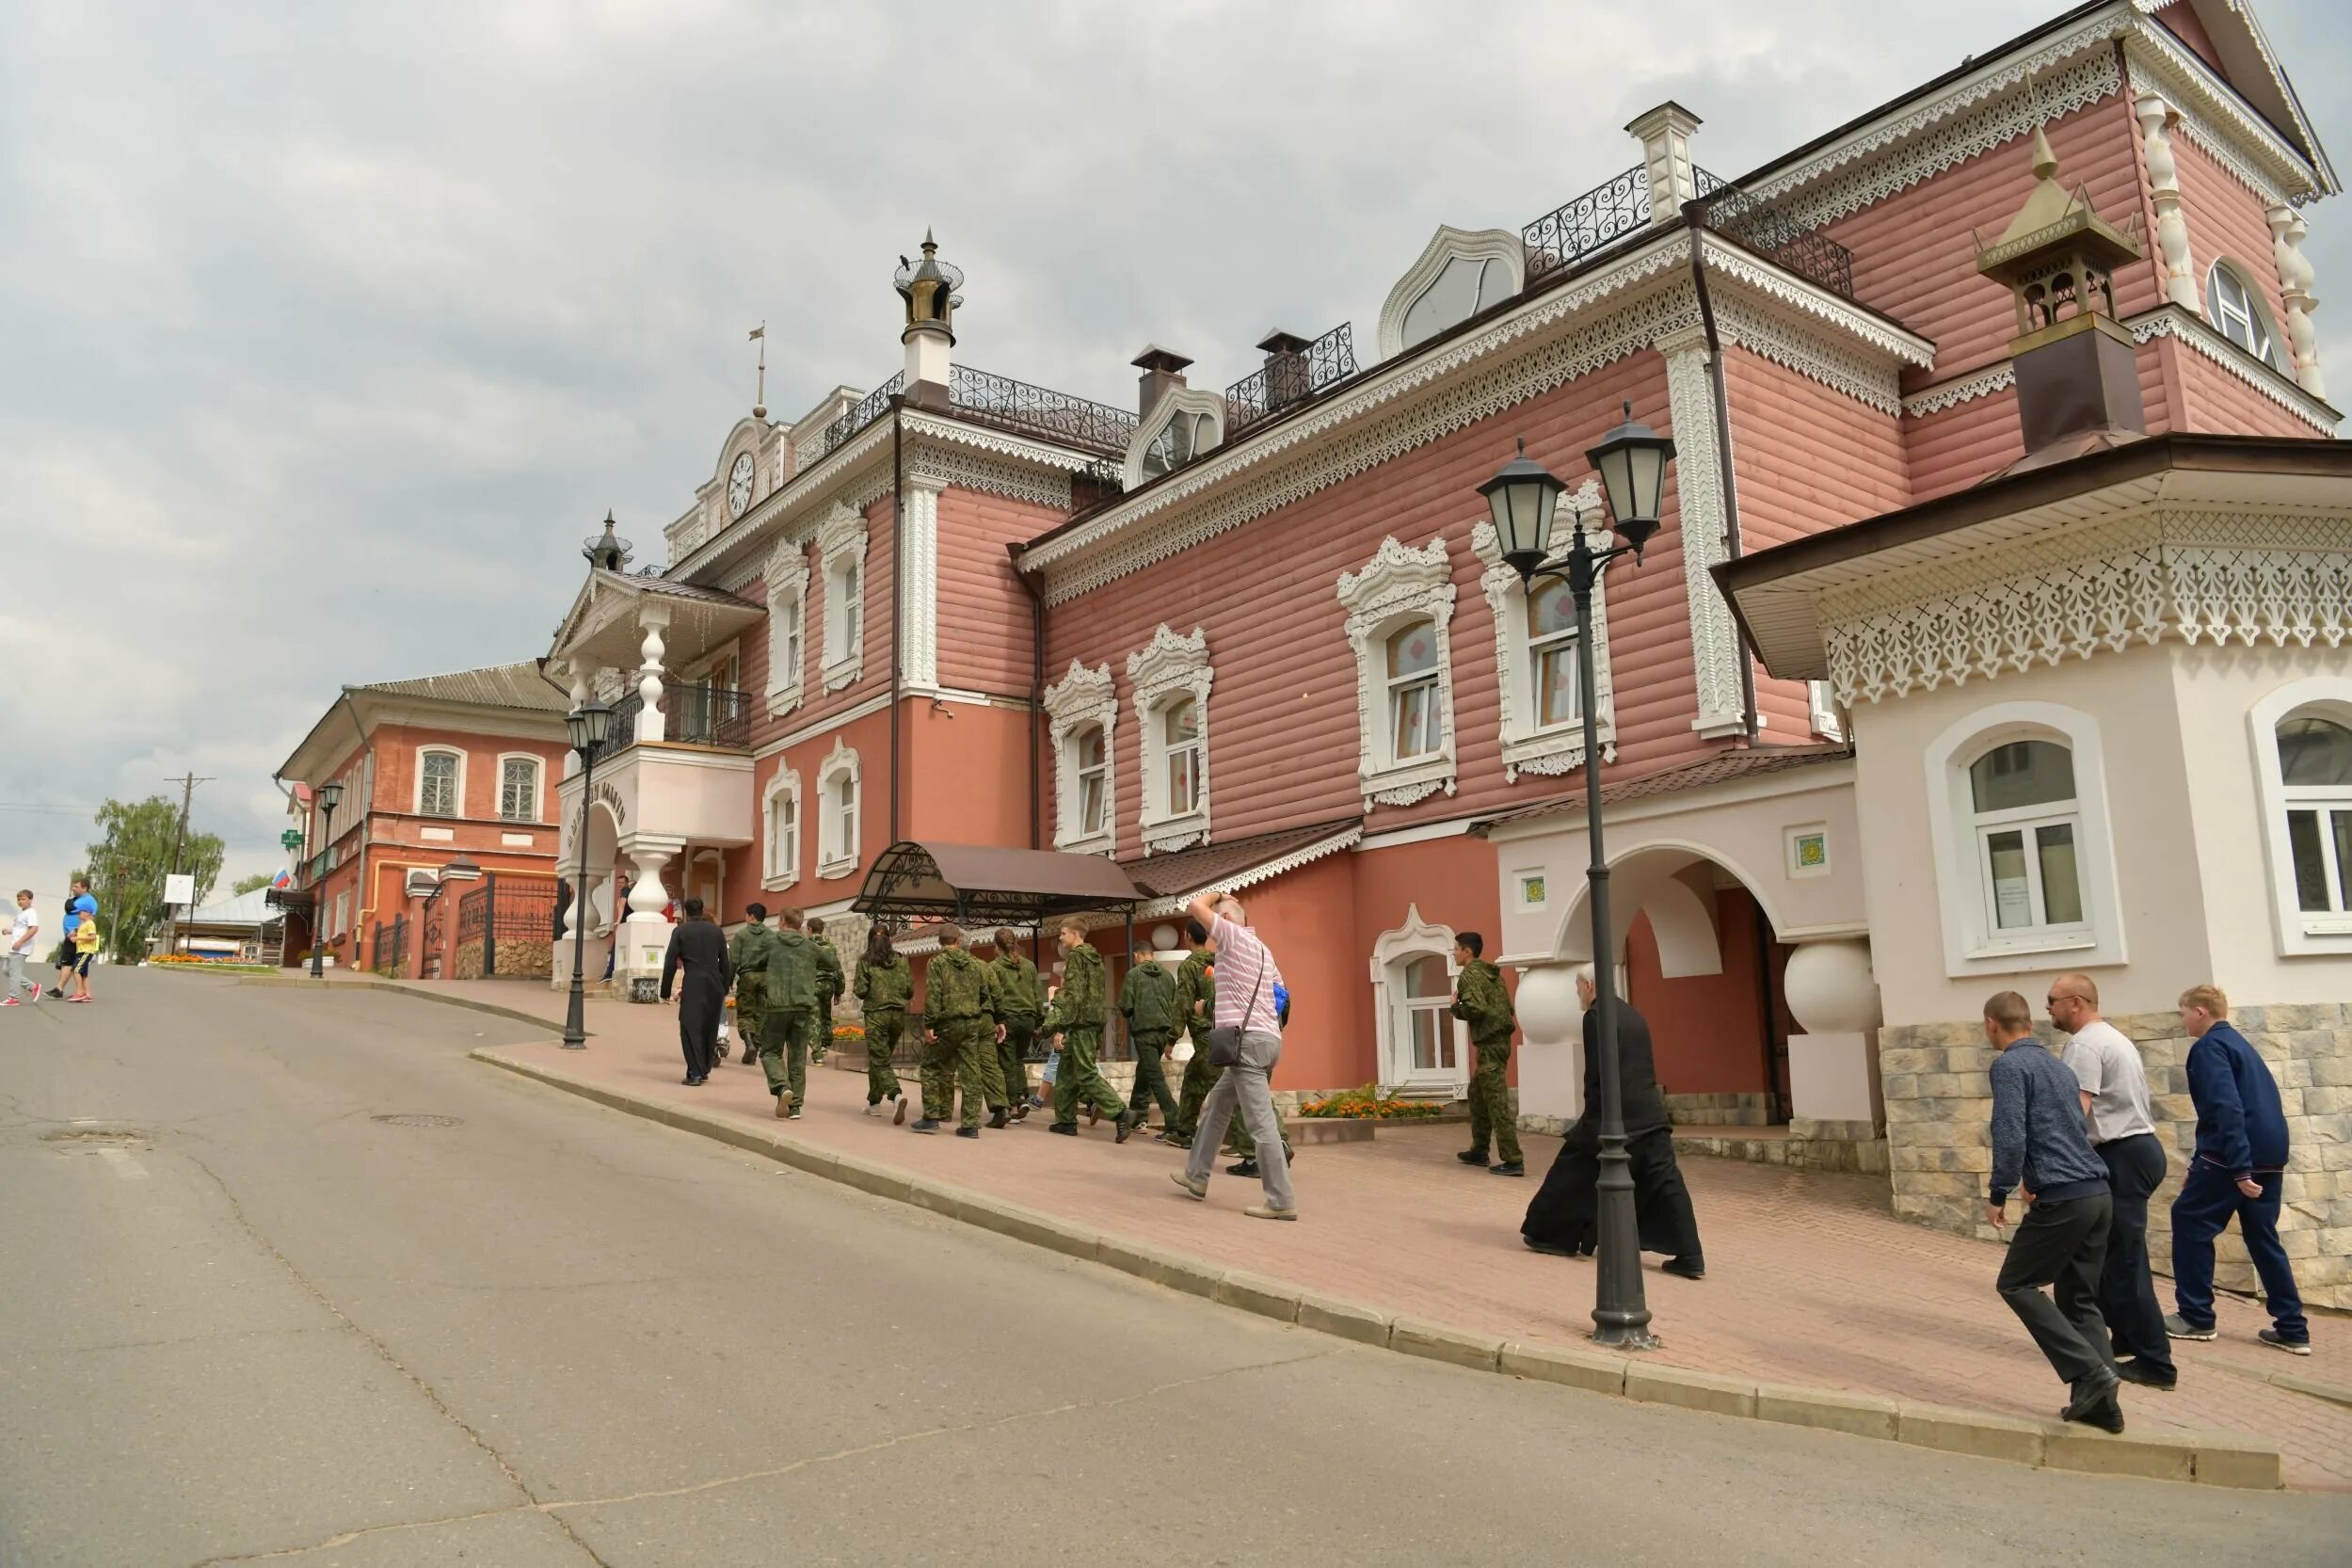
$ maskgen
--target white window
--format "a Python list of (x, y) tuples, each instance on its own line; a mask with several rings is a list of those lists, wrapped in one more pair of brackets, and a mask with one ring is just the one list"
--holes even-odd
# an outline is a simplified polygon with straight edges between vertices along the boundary
[(857, 754), (847, 749), (837, 737), (834, 749), (824, 761), (818, 776), (819, 805), (818, 877), (830, 879), (855, 873), (860, 862), (860, 779)]
[(766, 685), (767, 708), (772, 714), (782, 714), (802, 701), (805, 662), (806, 603), (809, 568), (804, 550), (780, 544), (771, 552), (764, 571), (768, 608), (769, 663)]
[(346, 890), (338, 893), (334, 903), (332, 923), (328, 934), (331, 937), (340, 937), (349, 930), (349, 908), (350, 893)]
[(1057, 768), (1055, 848), (1082, 853), (1109, 853), (1113, 849), (1116, 827), (1116, 796), (1112, 742), (1117, 712), (1112, 676), (1107, 664), (1089, 669), (1074, 660), (1063, 679), (1045, 690), (1044, 700)]
[(2317, 953), (2352, 954), (2352, 677), (2324, 676), (2297, 680), (2272, 693), (2249, 712), (2279, 952), (2282, 956)]
[(2052, 704), (2021, 702), (1990, 706), (1951, 727), (1929, 746), (1925, 757), (1947, 974), (1956, 978), (2014, 968), (2021, 954), (2063, 954), (2083, 967), (2125, 962), (2097, 725), (2086, 714)]
[(1208, 840), (1210, 797), (1208, 702), (1213, 676), (1208, 658), (1205, 632), (1197, 628), (1190, 636), (1176, 636), (1163, 622), (1148, 646), (1129, 657), (1128, 666), (1143, 743), (1143, 785), (1140, 824), (1145, 853), (1178, 849)]
[(1363, 570), (1339, 577), (1337, 597), (1350, 613), (1345, 627), (1358, 664), (1360, 788), (1368, 809), (1375, 803), (1403, 806), (1456, 786), (1448, 628), (1456, 593), (1443, 536), (1416, 551), (1388, 538)]
[[(1507, 780), (1515, 782), (1522, 772), (1560, 776), (1582, 765), (1585, 693), (1580, 673), (1579, 636), (1573, 593), (1563, 579), (1540, 578), (1529, 591), (1502, 557), (1492, 522), (1480, 520), (1472, 531), (1472, 549), (1483, 566), (1480, 584), (1493, 618), (1501, 718), (1502, 758)], [(1605, 760), (1613, 760), (1613, 723), (1605, 587), (1597, 583), (1593, 589), (1595, 724)], [(1598, 528), (1601, 514), (1597, 482), (1588, 479), (1578, 490), (1561, 498), (1558, 517), (1565, 523)]]
[(500, 815), (503, 820), (513, 822), (536, 822), (541, 820), (540, 760), (536, 757), (508, 755), (501, 758), (501, 784)]
[(1519, 232), (1494, 230), (1470, 232), (1441, 226), (1407, 273), (1389, 291), (1379, 317), (1378, 341), (1383, 359), (1392, 358), (1517, 295), (1523, 288), (1528, 249)]
[(1466, 1025), (1451, 1016), (1450, 1009), (1458, 972), (1453, 957), (1454, 938), (1450, 929), (1424, 921), (1416, 907), (1409, 907), (1403, 925), (1382, 934), (1374, 943), (1369, 971), (1379, 1006), (1380, 1083), (1401, 1092), (1437, 1097), (1458, 1097), (1465, 1092), (1471, 1064)]
[(2216, 262), (2209, 271), (2207, 293), (2208, 311), (2212, 322), (2232, 342), (2283, 374), (2285, 368), (2260, 296), (2243, 275), (2228, 263)]
[(1206, 413), (1178, 410), (1145, 447), (1142, 462), (1142, 476), (1147, 480), (1181, 466), (1215, 443), (1214, 421)]
[(1565, 581), (1548, 579), (1537, 584), (1527, 604), (1527, 643), (1535, 728), (1542, 732), (1580, 723), (1582, 712), (1576, 644), (1577, 623), (1572, 590)]
[(1179, 467), (1221, 444), (1224, 428), (1224, 407), (1222, 398), (1206, 392), (1179, 387), (1168, 391), (1140, 424), (1126, 451), (1123, 471), (1124, 488), (1131, 488)]
[(428, 749), (420, 752), (418, 760), (418, 781), (415, 809), (421, 816), (457, 817), (462, 800), (463, 756), (459, 751), (446, 749)]
[(823, 566), (824, 609), (824, 685), (828, 692), (856, 682), (862, 671), (864, 563), (869, 535), (863, 514), (838, 504), (819, 524), (817, 536)]
[(801, 786), (798, 773), (781, 769), (767, 784), (763, 796), (763, 888), (771, 892), (791, 887), (798, 880), (801, 858)]

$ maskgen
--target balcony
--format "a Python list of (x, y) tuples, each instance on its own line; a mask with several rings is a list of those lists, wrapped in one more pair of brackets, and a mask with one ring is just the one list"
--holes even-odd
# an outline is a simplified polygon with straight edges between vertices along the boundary
[[(1122, 454), (1137, 430), (1138, 416), (1126, 410), (961, 365), (951, 367), (950, 406), (956, 416), (1062, 445), (1106, 455)], [(879, 386), (826, 429), (823, 451), (828, 455), (888, 412), (891, 398), (904, 390), (903, 372)]]
[[(749, 750), (751, 708), (748, 693), (691, 684), (667, 687), (663, 696), (663, 742), (736, 750)], [(642, 695), (633, 691), (615, 704), (606, 739), (593, 754), (600, 764), (639, 741), (645, 704)]]

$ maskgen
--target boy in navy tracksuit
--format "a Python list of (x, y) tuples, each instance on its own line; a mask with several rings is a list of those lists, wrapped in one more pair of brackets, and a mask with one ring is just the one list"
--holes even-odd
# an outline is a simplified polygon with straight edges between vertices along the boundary
[(2165, 1320), (2171, 1337), (2209, 1341), (2216, 1336), (2213, 1294), (2214, 1241), (2235, 1216), (2275, 1323), (2259, 1334), (2262, 1342), (2298, 1354), (2310, 1354), (2309, 1331), (2288, 1257), (2277, 1231), (2289, 1142), (2280, 1094), (2269, 1069), (2244, 1036), (2226, 1020), (2228, 1001), (2217, 986), (2199, 985), (2183, 994), (2179, 1006), (2184, 1030), (2194, 1040), (2185, 1064), (2197, 1117), (2195, 1146), (2183, 1189), (2171, 1208), (2177, 1311)]

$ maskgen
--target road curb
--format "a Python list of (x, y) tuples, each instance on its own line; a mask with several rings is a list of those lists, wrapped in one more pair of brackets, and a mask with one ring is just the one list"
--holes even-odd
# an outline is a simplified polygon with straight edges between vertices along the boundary
[(1104, 1234), (1030, 1208), (892, 1167), (808, 1146), (783, 1130), (657, 1101), (484, 1047), (468, 1053), (475, 1060), (642, 1118), (712, 1138), (809, 1174), (1217, 1303), (1352, 1342), (1503, 1375), (1742, 1418), (1765, 1420), (2039, 1467), (2263, 1490), (2283, 1488), (2283, 1455), (2275, 1445), (2235, 1433), (2194, 1432), (2115, 1436), (2082, 1427), (1831, 1390), (1766, 1384), (1579, 1347), (1513, 1342), (1485, 1332), (1392, 1315), (1279, 1279)]
[[(424, 1001), (498, 1016), (527, 1024), (560, 1036), (565, 1026), (542, 1016), (470, 998), (414, 988), (394, 981), (351, 976), (336, 980), (284, 979), (267, 976), (222, 977), (233, 984), (280, 988), (300, 988), (325, 993), (341, 990), (360, 989), (387, 992)], [(596, 1031), (586, 1032), (593, 1038)]]

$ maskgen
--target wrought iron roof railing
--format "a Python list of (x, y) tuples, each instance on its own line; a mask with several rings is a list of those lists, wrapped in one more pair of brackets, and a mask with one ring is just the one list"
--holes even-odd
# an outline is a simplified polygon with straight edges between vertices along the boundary
[(1126, 410), (958, 364), (951, 369), (950, 402), (955, 413), (1080, 449), (1106, 452), (1123, 452), (1137, 431), (1139, 416)]
[(1713, 189), (1702, 188), (1701, 196), (1707, 199), (1705, 226), (1797, 275), (1850, 300), (1854, 294), (1851, 251), (1824, 234), (1795, 222), (1777, 208), (1737, 186), (1713, 180)]
[(828, 455), (876, 420), (888, 408), (891, 398), (899, 393), (904, 384), (903, 370), (875, 389), (827, 427), (824, 439), (822, 455)]
[(1352, 346), (1352, 325), (1345, 322), (1293, 355), (1277, 355), (1258, 371), (1227, 388), (1224, 433), (1227, 440), (1252, 424), (1287, 407), (1299, 402), (1356, 373), (1358, 367)]
[(1527, 276), (1530, 282), (1562, 267), (1650, 223), (1652, 209), (1646, 166), (1636, 165), (1522, 228), (1523, 241), (1528, 252)]
[[(1852, 296), (1851, 253), (1832, 239), (1793, 222), (1776, 209), (1707, 170), (1694, 166), (1696, 192), (1706, 202), (1705, 226), (1799, 275), (1850, 299)], [(1646, 166), (1635, 166), (1523, 228), (1529, 282), (1569, 265), (1649, 225), (1654, 212)]]

